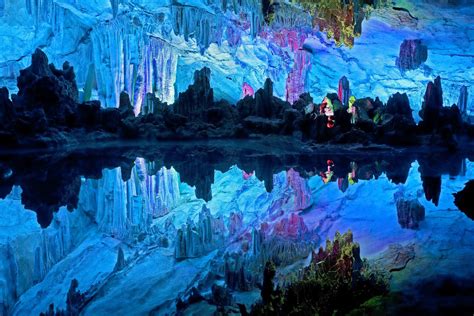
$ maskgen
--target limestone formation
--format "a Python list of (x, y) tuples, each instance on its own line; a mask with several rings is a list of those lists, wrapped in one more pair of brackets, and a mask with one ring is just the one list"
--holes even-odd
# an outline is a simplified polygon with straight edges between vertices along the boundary
[(420, 39), (413, 39), (411, 40), (404, 40), (400, 46), (400, 50), (398, 58), (396, 60), (396, 64), (399, 69), (403, 71), (417, 69), (421, 64), (427, 60), (428, 56), (428, 49), (426, 45), (424, 45)]

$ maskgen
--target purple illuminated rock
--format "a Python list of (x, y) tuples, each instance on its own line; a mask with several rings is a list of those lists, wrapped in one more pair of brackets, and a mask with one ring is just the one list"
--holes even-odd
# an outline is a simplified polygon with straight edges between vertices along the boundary
[(399, 57), (396, 60), (396, 64), (399, 69), (403, 71), (417, 69), (421, 64), (427, 60), (428, 54), (428, 50), (426, 45), (424, 45), (420, 39), (414, 39), (410, 40), (404, 40), (400, 47)]

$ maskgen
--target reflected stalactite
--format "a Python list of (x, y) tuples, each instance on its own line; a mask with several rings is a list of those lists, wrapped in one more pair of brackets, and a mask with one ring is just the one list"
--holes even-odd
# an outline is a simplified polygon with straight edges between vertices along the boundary
[(437, 206), (439, 202), (439, 199), (441, 191), (441, 181), (442, 181), (440, 176), (436, 177), (430, 176), (421, 176), (423, 185), (423, 189), (425, 194), (425, 198), (429, 201), (433, 202), (433, 204)]
[[(412, 162), (418, 160), (426, 198), (437, 205), (441, 188), (441, 175), (446, 174), (453, 176), (462, 175), (464, 171), (465, 158), (460, 154), (453, 155), (448, 153), (435, 155), (409, 154), (402, 156), (378, 155), (349, 157), (338, 155), (322, 155), (294, 154), (277, 156), (268, 154), (248, 156), (247, 149), (225, 148), (208, 148), (197, 146), (192, 149), (180, 150), (175, 147), (154, 151), (135, 149), (132, 153), (120, 149), (89, 152), (81, 152), (57, 155), (24, 156), (13, 159), (7, 155), (3, 157), (0, 166), (3, 176), (0, 180), (0, 186), (3, 193), (0, 198), (7, 196), (15, 185), (20, 186), (22, 198), (25, 207), (37, 213), (39, 223), (44, 227), (48, 226), (53, 218), (53, 213), (58, 211), (61, 206), (65, 206), (72, 210), (76, 209), (80, 194), (89, 194), (97, 190), (101, 192), (100, 197), (95, 193), (96, 198), (90, 199), (89, 209), (94, 209), (98, 204), (105, 213), (97, 212), (99, 218), (110, 215), (108, 210), (112, 207), (117, 216), (105, 221), (104, 229), (120, 232), (145, 228), (150, 219), (166, 215), (171, 207), (175, 206), (180, 196), (179, 182), (195, 187), (195, 197), (208, 201), (212, 200), (211, 186), (214, 182), (215, 170), (224, 171), (235, 165), (242, 169), (248, 180), (254, 177), (263, 182), (267, 192), (272, 192), (275, 185), (282, 185), (275, 175), (286, 169), (286, 185), (294, 194), (294, 210), (303, 210), (312, 204), (305, 178), (320, 174), (325, 183), (336, 182), (342, 192), (360, 180), (378, 179), (384, 172), (394, 184), (401, 184), (406, 182)], [(137, 154), (146, 157), (136, 160)], [(82, 177), (86, 177), (85, 183), (80, 182)], [(113, 170), (101, 170), (120, 167)], [(328, 161), (332, 162), (328, 168)]]

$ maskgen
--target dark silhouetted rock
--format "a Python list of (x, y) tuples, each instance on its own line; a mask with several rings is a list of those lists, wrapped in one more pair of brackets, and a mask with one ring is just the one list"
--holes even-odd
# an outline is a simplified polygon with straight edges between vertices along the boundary
[(120, 94), (119, 105), (119, 110), (122, 118), (124, 119), (130, 117), (134, 117), (134, 111), (128, 94), (124, 91), (123, 90)]
[(380, 142), (395, 145), (406, 145), (415, 144), (417, 140), (416, 137), (416, 124), (413, 118), (408, 96), (405, 94), (396, 93), (390, 97), (386, 105), (382, 110), (379, 125), (377, 128), (377, 136)]
[(296, 100), (293, 104), (293, 108), (299, 111), (303, 111), (308, 104), (313, 103), (313, 99), (310, 94), (311, 93), (304, 93), (302, 94), (301, 94), (298, 100)]
[(213, 105), (213, 90), (210, 86), (210, 68), (205, 67), (200, 70), (196, 70), (194, 74), (194, 83), (188, 87), (186, 91), (180, 93), (178, 99), (174, 105), (174, 109), (175, 113), (191, 118), (195, 116), (201, 116), (201, 113)]
[(256, 114), (261, 117), (271, 117), (272, 115), (273, 88), (273, 84), (271, 80), (267, 78), (264, 85), (263, 89), (259, 89), (255, 94), (255, 98), (256, 102), (255, 104)]
[(101, 111), (100, 119), (102, 127), (107, 131), (113, 133), (117, 132), (120, 128), (121, 116), (120, 110), (116, 108), (106, 108)]
[(117, 255), (117, 259), (116, 263), (114, 267), (114, 271), (119, 271), (124, 268), (126, 263), (125, 260), (124, 252), (122, 248), (123, 247), (119, 247), (119, 249)]
[(283, 119), (284, 112), (288, 109), (291, 109), (291, 105), (287, 102), (273, 96), (273, 82), (267, 77), (263, 88), (256, 91), (254, 98), (247, 96), (238, 102), (236, 107), (241, 120), (242, 120), (250, 116), (254, 116), (269, 119)]
[(474, 180), (471, 180), (466, 183), (464, 189), (458, 192), (453, 194), (455, 199), (454, 200), (455, 205), (471, 219), (474, 220)]
[(279, 119), (275, 119), (265, 118), (257, 116), (249, 116), (243, 120), (243, 124), (246, 129), (253, 133), (268, 134), (277, 134), (281, 131), (285, 121)]
[(235, 290), (245, 291), (249, 289), (249, 285), (247, 280), (245, 266), (245, 261), (242, 253), (226, 253), (224, 256), (224, 277), (226, 284), (227, 288)]
[(127, 139), (130, 139), (139, 137), (139, 127), (135, 118), (136, 117), (130, 117), (130, 116), (126, 118), (121, 120), (120, 125), (120, 136)]
[(414, 120), (412, 116), (412, 109), (411, 109), (408, 97), (406, 94), (395, 93), (395, 94), (391, 96), (388, 100), (385, 110), (385, 112), (394, 115), (400, 115), (405, 117), (414, 124), (415, 124)]
[(423, 189), (425, 194), (425, 198), (429, 201), (432, 201), (434, 205), (438, 206), (441, 189), (441, 177), (439, 176), (425, 176), (421, 175)]
[(412, 40), (404, 40), (400, 47), (399, 56), (396, 60), (396, 64), (399, 69), (403, 71), (417, 69), (421, 64), (427, 60), (428, 56), (428, 50), (426, 45), (424, 45), (420, 39), (416, 39)]
[(212, 295), (212, 303), (219, 306), (228, 306), (232, 305), (233, 301), (232, 295), (230, 290), (228, 288), (214, 284), (213, 284), (211, 289)]
[(433, 82), (429, 82), (427, 86), (423, 101), (422, 108), (419, 113), (420, 117), (423, 119), (422, 124), (426, 130), (431, 131), (438, 127), (438, 122), (439, 118), (440, 110), (443, 106), (443, 93), (441, 83), (441, 78), (438, 76)]
[(17, 80), (17, 84), (19, 89), (18, 94), (13, 98), (13, 102), (16, 108), (23, 111), (34, 110), (41, 108), (43, 109), (49, 122), (53, 124), (68, 125), (73, 123), (76, 104), (78, 97), (78, 92), (73, 68), (67, 62), (63, 66), (63, 70), (58, 70), (52, 65), (48, 65), (48, 61), (47, 57), (41, 50), (37, 49), (32, 57), (32, 62), (31, 66), (20, 71), (20, 75)]
[(147, 92), (145, 101), (142, 105), (141, 112), (142, 115), (151, 114), (156, 114), (161, 113), (168, 107), (167, 103), (163, 102), (152, 93), (148, 93)]
[(100, 119), (101, 111), (101, 106), (99, 101), (88, 101), (77, 106), (77, 124), (84, 127), (91, 128), (96, 128), (100, 124), (101, 118)]
[(14, 115), (14, 111), (13, 104), (9, 98), (9, 92), (7, 88), (6, 87), (2, 87), (1, 89), (0, 87), (0, 124), (5, 124), (9, 123), (12, 119)]
[(226, 127), (233, 126), (237, 120), (237, 112), (234, 106), (231, 105), (226, 101), (221, 100), (221, 101), (215, 103), (215, 105), (206, 109), (204, 112), (204, 118), (203, 116), (204, 121), (217, 127)]

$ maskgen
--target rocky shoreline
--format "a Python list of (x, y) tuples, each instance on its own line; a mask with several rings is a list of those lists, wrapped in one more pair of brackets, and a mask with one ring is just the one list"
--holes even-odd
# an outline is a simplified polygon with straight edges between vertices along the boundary
[[(321, 104), (315, 103), (309, 93), (304, 93), (293, 105), (273, 96), (273, 83), (268, 78), (263, 88), (232, 105), (224, 100), (215, 101), (210, 83), (210, 69), (204, 68), (194, 73), (194, 83), (181, 93), (173, 105), (164, 104), (152, 94), (148, 94), (141, 108), (133, 107), (126, 92), (121, 93), (119, 106), (115, 108), (102, 108), (99, 101), (80, 102), (73, 67), (66, 62), (60, 70), (48, 62), (48, 57), (38, 48), (33, 55), (31, 66), (21, 71), (18, 80), (18, 94), (10, 96), (6, 88), (0, 88), (0, 149), (25, 148), (52, 148), (77, 144), (125, 141), (145, 141), (223, 139), (240, 139), (259, 138), (271, 135), (283, 136), (308, 145), (321, 144), (339, 145), (344, 144), (439, 147), (456, 150), (462, 142), (470, 142), (474, 135), (474, 125), (470, 124), (464, 106), (443, 106), (441, 79), (437, 78), (427, 85), (422, 109), (419, 114), (422, 119), (417, 125), (414, 119), (407, 95), (398, 93), (389, 98), (386, 105), (377, 98), (349, 98), (349, 84), (345, 78), (341, 79), (338, 93), (328, 94)], [(460, 91), (465, 94), (460, 100), (467, 100), (467, 91)]]

